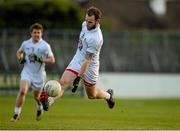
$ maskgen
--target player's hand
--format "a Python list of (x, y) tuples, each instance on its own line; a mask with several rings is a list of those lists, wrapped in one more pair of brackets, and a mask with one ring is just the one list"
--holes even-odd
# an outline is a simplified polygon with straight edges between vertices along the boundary
[(41, 56), (37, 56), (35, 53), (34, 56), (33, 56), (35, 61), (38, 61), (36, 62), (42, 63), (42, 57)]
[(19, 59), (18, 57), (18, 60), (20, 64), (24, 64), (26, 62), (25, 58), (20, 57)]
[(24, 64), (26, 62), (25, 57), (25, 53), (21, 53), (23, 54), (19, 55), (18, 60), (20, 64)]
[(74, 89), (73, 87), (72, 92), (75, 92), (77, 89), (79, 85), (79, 83), (81, 79), (80, 75), (79, 77), (78, 75), (73, 82)]

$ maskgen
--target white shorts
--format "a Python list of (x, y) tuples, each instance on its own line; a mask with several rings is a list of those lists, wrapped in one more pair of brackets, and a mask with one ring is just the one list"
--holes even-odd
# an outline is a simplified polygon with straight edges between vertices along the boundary
[(28, 72), (24, 70), (21, 72), (21, 80), (27, 80), (29, 82), (29, 86), (33, 87), (31, 88), (38, 91), (39, 90), (42, 88), (43, 88), (44, 85), (46, 80), (46, 72), (45, 71), (40, 73), (33, 73), (33, 74)]
[[(94, 66), (96, 65), (90, 65), (86, 72), (85, 73), (82, 78), (84, 80), (90, 84), (95, 84), (97, 82), (99, 75), (99, 65)], [(82, 66), (78, 63), (79, 62), (74, 59), (72, 59), (72, 60), (66, 69), (68, 69), (72, 70), (76, 72), (79, 72), (81, 67)]]

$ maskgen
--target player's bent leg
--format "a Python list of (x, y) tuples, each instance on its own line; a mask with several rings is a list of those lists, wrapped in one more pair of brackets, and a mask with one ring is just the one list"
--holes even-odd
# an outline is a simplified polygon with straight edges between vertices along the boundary
[(87, 86), (89, 87), (85, 86), (86, 92), (89, 99), (109, 99), (110, 98), (110, 94), (103, 90), (96, 87), (96, 86), (91, 87)]
[(107, 95), (108, 95), (110, 99), (110, 95), (106, 92), (103, 90), (96, 87), (96, 84), (93, 84), (87, 83), (85, 80), (84, 83), (87, 95), (89, 99), (103, 99), (107, 97)]
[(115, 103), (115, 101), (113, 97), (113, 90), (111, 89), (107, 89), (109, 90), (105, 91), (96, 87), (96, 85), (90, 85), (90, 84), (88, 85), (84, 83), (85, 85), (86, 92), (88, 96), (89, 99), (105, 99), (107, 103), (109, 108), (112, 109), (114, 107)]
[(86, 93), (89, 99), (97, 99), (96, 92), (95, 88), (93, 87), (87, 87), (86, 85), (85, 90), (86, 88)]
[(97, 93), (96, 84), (91, 84), (87, 82), (84, 80), (83, 79), (83, 83), (85, 87), (86, 93), (89, 99), (99, 99), (97, 97)]

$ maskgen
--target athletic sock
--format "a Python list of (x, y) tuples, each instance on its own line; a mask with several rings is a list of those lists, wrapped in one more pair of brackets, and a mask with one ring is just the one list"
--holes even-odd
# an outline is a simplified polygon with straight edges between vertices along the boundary
[(53, 97), (48, 97), (48, 103), (50, 107), (54, 102), (54, 101)]
[(109, 100), (111, 95), (107, 92), (105, 98), (107, 100)]
[(39, 111), (43, 109), (43, 108), (42, 104), (38, 105), (37, 106), (37, 110)]
[(21, 111), (21, 107), (15, 107), (14, 112), (15, 114), (20, 115)]

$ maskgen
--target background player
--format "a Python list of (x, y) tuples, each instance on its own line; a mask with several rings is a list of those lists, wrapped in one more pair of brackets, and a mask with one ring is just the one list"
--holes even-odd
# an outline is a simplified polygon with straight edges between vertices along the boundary
[(14, 110), (14, 115), (11, 120), (12, 121), (14, 122), (18, 120), (20, 116), (21, 110), (22, 107), (25, 101), (25, 97), (28, 91), (29, 86), (33, 87), (32, 88), (32, 94), (37, 103), (37, 110), (36, 119), (39, 121), (42, 113), (42, 106), (40, 101), (39, 98), (41, 92), (41, 88), (42, 88), (44, 84), (46, 79), (45, 64), (50, 63), (52, 64), (55, 63), (55, 59), (50, 46), (47, 42), (42, 39), (43, 27), (40, 23), (34, 23), (30, 28), (31, 37), (30, 39), (23, 42), (16, 54), (20, 64), (24, 64), (23, 71), (22, 69), (20, 83), (20, 87), (19, 91), (17, 95), (16, 104)]
[[(87, 11), (86, 13), (85, 20), (82, 25), (82, 30), (80, 34), (78, 46), (76, 53), (72, 60), (64, 72), (61, 79), (60, 78), (60, 83), (62, 87), (62, 93), (59, 97), (63, 95), (64, 91), (73, 83), (74, 87), (78, 87), (80, 81), (82, 78), (87, 95), (89, 99), (104, 99), (107, 101), (109, 108), (113, 108), (115, 104), (115, 102), (113, 99), (113, 90), (109, 89), (106, 91), (96, 87), (96, 83), (98, 79), (99, 73), (99, 58), (101, 47), (103, 44), (103, 38), (102, 33), (100, 27), (101, 12), (98, 8), (94, 7), (90, 7)], [(41, 97), (44, 102), (43, 107), (46, 110), (48, 110), (48, 105), (51, 105), (57, 97), (55, 98), (49, 97), (47, 101), (45, 94)]]

